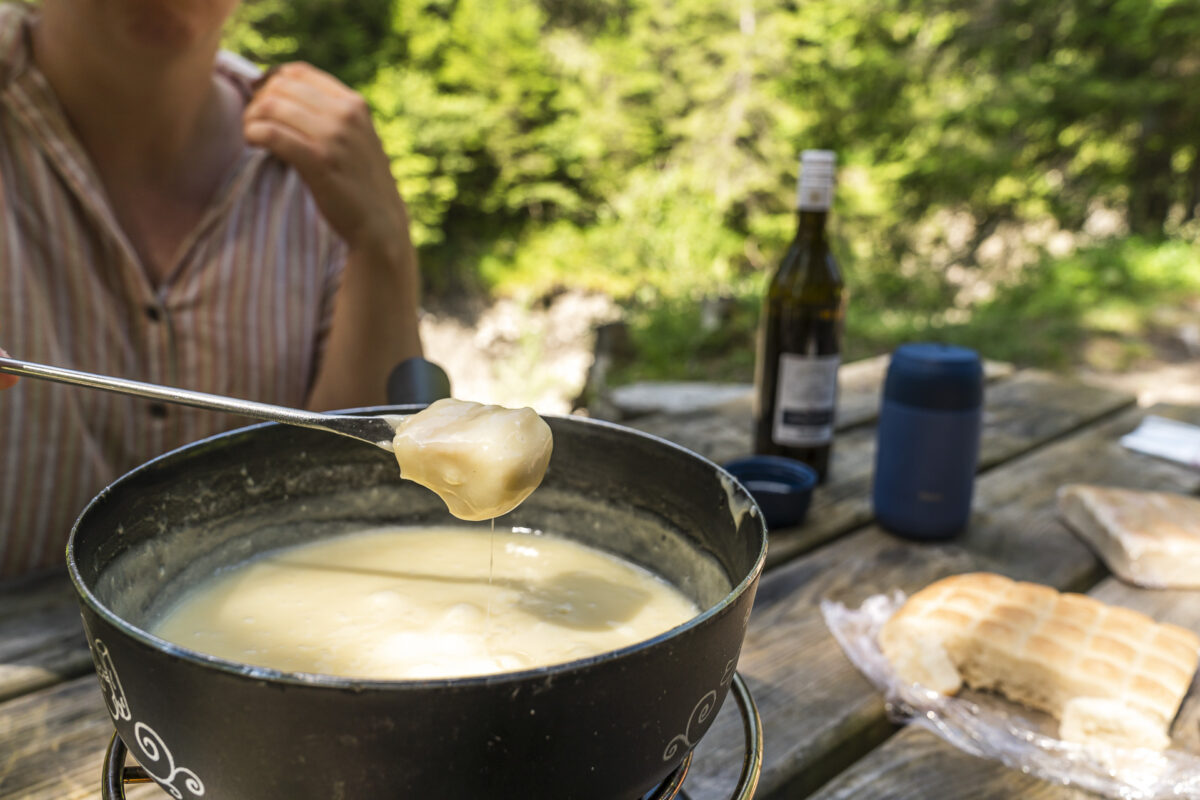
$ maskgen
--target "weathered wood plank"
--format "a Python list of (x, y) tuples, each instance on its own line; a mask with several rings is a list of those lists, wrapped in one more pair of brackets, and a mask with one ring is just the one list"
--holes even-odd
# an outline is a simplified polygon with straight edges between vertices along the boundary
[[(1063, 379), (1029, 369), (987, 388), (979, 467), (983, 471), (1134, 403), (1134, 397)], [(840, 432), (833, 452), (829, 481), (816, 489), (806, 524), (772, 532), (767, 566), (775, 566), (872, 520), (869, 492), (875, 457), (875, 427), (868, 424)], [(638, 428), (686, 446), (718, 463), (746, 455), (750, 449), (748, 407), (727, 404), (718, 410), (681, 418), (660, 417), (630, 423)], [(870, 363), (871, 370), (863, 372), (880, 381), (882, 369)], [(880, 388), (876, 385), (871, 393), (877, 397)]]
[[(898, 800), (916, 798), (959, 800), (966, 798), (973, 800), (1096, 800), (1096, 794), (1054, 785), (1013, 770), (1011, 780), (1002, 784), (988, 777), (990, 762), (955, 751), (959, 758), (943, 758), (944, 742), (931, 733), (914, 728), (904, 730), (837, 778), (813, 797), (822, 800), (844, 800), (864, 798)], [(876, 757), (900, 756), (885, 763), (877, 762)], [(937, 761), (936, 769), (931, 768), (930, 761)], [(878, 769), (863, 769), (878, 765)]]
[[(973, 568), (975, 562), (965, 551), (945, 549), (924, 550), (871, 528), (840, 539), (790, 563), (763, 579), (738, 668), (758, 705), (764, 723), (765, 759), (758, 797), (786, 790), (788, 797), (803, 797), (893, 731), (885, 719), (882, 702), (871, 686), (844, 657), (822, 621), (817, 605), (823, 597), (839, 597), (850, 603), (885, 587), (914, 589), (940, 577)], [(727, 799), (730, 776), (737, 776), (743, 750), (740, 721), (731, 702), (722, 711), (699, 747), (685, 788), (694, 800)]]
[[(1008, 464), (981, 477), (972, 532), (952, 546), (924, 547), (895, 539), (875, 529), (863, 530), (774, 571), (764, 580), (741, 667), (766, 717), (768, 763), (760, 798), (812, 791), (891, 732), (874, 691), (843, 658), (821, 621), (815, 606), (824, 595), (854, 602), (875, 591), (893, 586), (913, 590), (942, 575), (986, 565), (990, 554), (1016, 559), (1009, 573), (1052, 574), (1058, 567), (1021, 555), (1038, 536), (1013, 536), (1011, 527), (1019, 524), (1036, 533), (1043, 516), (1027, 511), (1003, 516), (1013, 497), (1039, 497), (1037, 491), (1054, 487), (1038, 477), (1038, 471), (1056, 469), (1033, 459), (1074, 441), (1074, 437), (1019, 459), (1021, 479), (1007, 480)], [(1030, 450), (1128, 402), (1127, 398), (1109, 393), (1035, 388), (1056, 382), (1031, 372), (1013, 379), (1015, 389), (989, 392), (989, 429), (1012, 434), (985, 437), (985, 460), (999, 461)], [(0, 797), (86, 797), (98, 783), (99, 761), (109, 730), (93, 677), (84, 679), (95, 716), (106, 732), (97, 741), (64, 748), (63, 737), (50, 730), (35, 732), (19, 762), (37, 761), (36, 752), (55, 750), (92, 765), (63, 776), (58, 794), (32, 786), (6, 795), (7, 786), (0, 781)], [(693, 798), (728, 797), (716, 788), (736, 773), (741, 760), (740, 723), (726, 711), (702, 746), (688, 786)], [(866, 428), (844, 434), (839, 452), (858, 453), (854, 468), (860, 476), (869, 474), (873, 453), (873, 430)], [(1130, 485), (1184, 486), (1176, 469), (1168, 466), (1161, 475), (1152, 468), (1135, 470), (1147, 483)], [(0, 777), (11, 765), (6, 736), (7, 704), (0, 706)], [(1049, 554), (1074, 561), (1079, 554), (1051, 534)], [(1084, 551), (1082, 568), (1067, 568), (1062, 579), (1094, 572), (1094, 563)], [(53, 697), (78, 685), (76, 680), (28, 697)], [(1122, 451), (1111, 469), (1130, 471), (1129, 458), (1148, 460)], [(1074, 479), (1081, 480), (1105, 471), (1089, 462)], [(1138, 415), (1125, 415), (1107, 426), (1132, 428)], [(865, 484), (858, 489), (861, 504), (865, 502)], [(1022, 416), (1035, 418), (1036, 424), (1023, 423)], [(1024, 411), (1002, 411), (1011, 405)], [(79, 649), (86, 663), (86, 647)]]
[[(90, 668), (90, 659), (80, 626), (74, 593), (62, 570), (27, 580), (0, 584), (0, 701), (85, 672)], [(868, 521), (870, 514), (866, 493), (874, 456), (874, 430), (859, 429), (845, 432), (835, 453), (835, 470), (846, 478), (819, 490), (808, 526), (779, 534), (770, 559), (774, 563)], [(871, 408), (871, 397), (877, 399), (886, 361), (879, 358), (847, 365), (843, 372), (846, 402), (857, 408)], [(1001, 460), (1016, 437), (1001, 430), (1009, 416), (1004, 398), (1011, 394), (1022, 395), (1026, 390), (1002, 388), (990, 418), (1000, 423), (995, 428), (1001, 446), (993, 447), (985, 443), (985, 460)], [(741, 436), (748, 436), (749, 405), (747, 400), (744, 408), (707, 417), (711, 428), (697, 433), (703, 438), (720, 441), (720, 434), (741, 428)], [(991, 363), (988, 373), (996, 378), (1011, 373), (1010, 366)], [(1120, 395), (1104, 394), (1103, 404), (1123, 403)], [(1088, 414), (1091, 406), (1081, 403), (1079, 409)]]
[(1054, 495), (1059, 486), (1075, 481), (1194, 494), (1200, 490), (1200, 473), (1173, 463), (1133, 452), (1120, 445), (1119, 438), (1135, 428), (1148, 412), (1200, 424), (1200, 407), (1157, 407), (1149, 411), (1134, 408), (1047, 447), (1007, 463), (985, 477), (975, 505), (970, 528), (956, 543), (1005, 566), (1006, 574), (1019, 579), (1038, 581), (1063, 589), (1080, 591), (1089, 589), (1107, 573), (1088, 548), (1058, 521)]
[(91, 668), (91, 661), (83, 635), (78, 608), (73, 590), (63, 570), (19, 581), (0, 584), (0, 701), (85, 673)]
[[(1132, 406), (1132, 396), (1100, 389), (1029, 369), (991, 386), (987, 391), (978, 469), (983, 472), (1074, 431), (1100, 418)], [(870, 490), (875, 458), (876, 430), (875, 426), (863, 426), (841, 434), (834, 450), (830, 481), (815, 492), (809, 517), (803, 526), (771, 532), (768, 565), (773, 567), (871, 520)]]
[[(1124, 450), (1114, 441), (1136, 425), (1145, 412), (1135, 409), (987, 472), (978, 480), (972, 525), (967, 534), (948, 544), (920, 545), (892, 537), (872, 525), (773, 570), (763, 579), (739, 667), (763, 713), (767, 753), (758, 797), (805, 797), (884, 739), (889, 733), (880, 696), (845, 658), (827, 630), (817, 608), (825, 597), (856, 605), (871, 594), (898, 588), (911, 593), (943, 575), (974, 569), (993, 569), (1019, 578), (1040, 580), (1062, 588), (1079, 588), (1103, 574), (1093, 554), (1056, 520), (1052, 494), (1062, 481), (1084, 481), (1194, 493), (1200, 489), (1200, 473)], [(728, 797), (728, 775), (736, 775), (742, 752), (740, 723), (730, 703), (701, 744), (687, 786), (695, 800)], [(1200, 409), (1185, 409), (1175, 415), (1200, 423)]]
[[(113, 731), (95, 675), (88, 675), (0, 704), (0, 800), (79, 800), (99, 798), (103, 755)], [(168, 796), (155, 786), (144, 786), (128, 792), (129, 800), (159, 800)]]
[[(785, 579), (764, 581), (744, 663), (759, 703), (771, 713), (794, 706), (798, 711), (771, 722), (767, 742), (795, 742), (775, 770), (790, 764), (822, 763), (826, 778), (860, 752), (842, 745), (842, 741), (879, 741), (891, 730), (876, 699), (864, 698), (871, 690), (845, 662), (815, 612), (817, 601), (829, 594), (843, 596), (863, 588), (900, 586), (911, 590), (951, 572), (970, 569), (976, 562), (959, 548), (921, 548), (874, 531), (821, 552)], [(1035, 373), (1022, 373), (990, 390), (983, 459), (985, 467), (1031, 449), (1129, 402), (1128, 398), (1109, 392), (1096, 392)], [(843, 494), (815, 506), (812, 527), (828, 539), (866, 521), (870, 514), (866, 495), (874, 452), (874, 428), (864, 427), (843, 434), (835, 466), (853, 477), (826, 487)], [(64, 582), (60, 589), (61, 608), (70, 608), (71, 630), (79, 630), (70, 588)], [(980, 484), (978, 506), (986, 516), (989, 495), (986, 476)], [(815, 654), (804, 659), (805, 680), (795, 681), (799, 652)], [(77, 653), (86, 665), (86, 649), (80, 637)], [(808, 729), (809, 736), (792, 736), (792, 729)], [(768, 744), (768, 752), (779, 752), (779, 744)], [(693, 775), (703, 775), (703, 765), (697, 764)], [(773, 535), (773, 548), (779, 549), (780, 537)]]
[[(740, 397), (695, 411), (678, 413), (654, 413), (623, 421), (627, 425), (681, 444), (719, 463), (749, 454), (752, 450), (753, 389), (746, 385)], [(843, 432), (874, 421), (878, 416), (881, 400), (881, 391), (888, 360), (886, 355), (853, 362), (843, 366), (839, 373), (839, 391), (836, 428)], [(1015, 374), (1012, 365), (999, 362), (985, 362), (985, 376), (989, 383), (996, 383)]]
[[(1099, 796), (1075, 788), (1034, 778), (996, 762), (977, 758), (957, 750), (929, 732), (914, 726), (908, 727), (834, 779), (815, 796), (816, 800), (853, 800), (911, 797), (952, 800), (959, 798), (1035, 798), (1047, 800), (1091, 800)], [(1089, 594), (1105, 602), (1136, 609), (1162, 621), (1167, 621), (1200, 632), (1200, 591), (1155, 591), (1139, 589), (1109, 577)], [(1179, 746), (1200, 754), (1200, 686), (1194, 683), (1173, 726), (1173, 732)]]

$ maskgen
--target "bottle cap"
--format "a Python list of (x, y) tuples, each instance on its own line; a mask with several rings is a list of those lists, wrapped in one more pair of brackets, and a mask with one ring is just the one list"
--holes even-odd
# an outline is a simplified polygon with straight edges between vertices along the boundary
[(980, 407), (983, 397), (983, 370), (981, 360), (976, 352), (968, 348), (934, 343), (911, 343), (902, 345), (893, 353), (888, 369), (884, 387), (884, 399), (920, 409), (948, 411), (972, 410)]
[(803, 150), (801, 156), (801, 162), (797, 193), (797, 209), (803, 211), (827, 211), (831, 208), (836, 166), (836, 153), (830, 150)]

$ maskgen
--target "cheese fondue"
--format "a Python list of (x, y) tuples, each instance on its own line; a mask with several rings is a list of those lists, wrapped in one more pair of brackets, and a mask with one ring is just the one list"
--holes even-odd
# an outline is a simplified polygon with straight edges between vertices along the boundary
[(445, 501), (450, 512), (460, 519), (475, 521), (494, 518), (510, 511), (522, 502), (540, 483), (546, 471), (552, 451), (552, 441), (550, 427), (530, 408), (513, 409), (452, 399), (441, 399), (414, 415), (396, 418), (393, 448), (403, 477), (431, 489)]
[(695, 616), (699, 608), (674, 587), (627, 561), (563, 538), (513, 531), (495, 531), (494, 554), (488, 529), (462, 528), (379, 528), (275, 551), (215, 575), (188, 593), (163, 616), (152, 632), (185, 647), (234, 661), (289, 671), (378, 679), (458, 677), (519, 670), (583, 658), (653, 637)]

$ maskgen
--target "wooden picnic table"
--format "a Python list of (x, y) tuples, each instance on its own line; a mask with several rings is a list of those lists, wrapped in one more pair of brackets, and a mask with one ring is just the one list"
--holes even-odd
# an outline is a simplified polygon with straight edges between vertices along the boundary
[[(1200, 631), (1200, 592), (1143, 591), (1118, 582), (1056, 517), (1053, 492), (1065, 482), (1086, 482), (1193, 493), (1200, 491), (1200, 472), (1128, 451), (1117, 442), (1149, 412), (1200, 424), (1200, 407), (1137, 408), (1133, 397), (1039, 372), (989, 363), (983, 439), (971, 524), (962, 536), (943, 544), (917, 544), (889, 535), (872, 522), (869, 497), (879, 393), (886, 362), (879, 357), (842, 367), (838, 433), (829, 481), (817, 491), (805, 525), (771, 533), (767, 572), (761, 581), (739, 668), (757, 703), (765, 729), (765, 760), (757, 798), (1035, 798), (1080, 800), (1095, 796), (961, 753), (922, 729), (899, 727), (887, 719), (882, 697), (845, 657), (825, 626), (818, 605), (826, 597), (856, 608), (867, 596), (896, 589), (912, 592), (947, 574), (985, 569), (1092, 595)], [(57, 573), (0, 585), (0, 800), (99, 798), (101, 760), (112, 730), (82, 634), (74, 596), (65, 576)], [(625, 423), (681, 443), (720, 463), (750, 450), (750, 397), (748, 391), (727, 393), (715, 406), (644, 414)], [(692, 800), (729, 798), (744, 756), (741, 720), (730, 700), (699, 747), (684, 789)], [(1175, 727), (1185, 745), (1200, 752), (1200, 692), (1194, 685)], [(131, 788), (130, 798), (166, 798), (156, 786)]]

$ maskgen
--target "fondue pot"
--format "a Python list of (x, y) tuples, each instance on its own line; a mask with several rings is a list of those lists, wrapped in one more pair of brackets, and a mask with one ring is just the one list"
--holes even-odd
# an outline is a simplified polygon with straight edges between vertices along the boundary
[[(381, 450), (321, 432), (272, 424), (244, 428), (192, 444), (141, 466), (105, 489), (83, 512), (72, 534), (67, 556), (105, 703), (121, 738), (149, 775), (174, 797), (249, 800), (560, 798), (635, 800), (675, 770), (709, 728), (730, 687), (765, 556), (766, 530), (757, 508), (741, 486), (720, 468), (688, 450), (619, 426), (578, 418), (547, 418), (554, 437), (554, 453), (542, 487), (496, 525), (556, 533), (617, 554), (659, 574), (697, 602), (702, 611), (690, 621), (643, 643), (572, 662), (499, 675), (431, 680), (385, 681), (284, 672), (222, 660), (166, 641), (148, 632), (160, 613), (199, 579), (266, 550), (375, 526), (456, 524), (436, 495), (400, 477), (395, 458)], [(372, 409), (371, 413), (407, 413), (416, 407)]]

